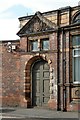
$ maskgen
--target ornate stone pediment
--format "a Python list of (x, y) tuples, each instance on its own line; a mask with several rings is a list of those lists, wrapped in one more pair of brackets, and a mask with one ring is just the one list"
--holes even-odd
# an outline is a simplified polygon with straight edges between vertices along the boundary
[(16, 34), (20, 36), (32, 34), (36, 34), (40, 32), (41, 32), (45, 31), (43, 32), (54, 30), (56, 27), (56, 25), (46, 18), (39, 12), (38, 12), (24, 25), (23, 28)]

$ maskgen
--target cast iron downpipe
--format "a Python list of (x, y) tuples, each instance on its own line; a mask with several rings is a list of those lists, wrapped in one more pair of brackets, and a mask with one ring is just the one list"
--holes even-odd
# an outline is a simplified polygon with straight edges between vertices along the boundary
[(59, 35), (60, 37), (60, 32), (58, 28), (57, 35), (57, 48), (58, 52), (57, 55), (57, 91), (58, 89), (57, 94), (57, 110), (60, 111), (61, 111), (61, 96), (60, 89), (61, 89), (59, 84), (60, 82), (60, 39)]
[(63, 111), (66, 111), (66, 85), (65, 87), (66, 79), (66, 43), (64, 35), (66, 35), (64, 33), (64, 29), (62, 29), (62, 83), (63, 97)]

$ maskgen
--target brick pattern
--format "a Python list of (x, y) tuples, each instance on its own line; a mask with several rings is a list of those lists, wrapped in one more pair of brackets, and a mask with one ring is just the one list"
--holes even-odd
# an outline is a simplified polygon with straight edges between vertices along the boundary
[(8, 43), (3, 44), (5, 43), (1, 44), (3, 45), (2, 48), (2, 97), (3, 95), (2, 102), (2, 106), (19, 106), (20, 89), (20, 79), (19, 75), (20, 67), (20, 56), (18, 54), (10, 53), (7, 52), (7, 49), (5, 45), (6, 44)]

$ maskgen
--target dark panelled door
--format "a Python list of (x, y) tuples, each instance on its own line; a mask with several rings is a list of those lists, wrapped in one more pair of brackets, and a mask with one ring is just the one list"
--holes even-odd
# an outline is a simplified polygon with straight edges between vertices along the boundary
[(49, 99), (49, 67), (47, 62), (45, 61), (39, 61), (35, 63), (32, 69), (32, 105), (35, 106), (46, 106)]

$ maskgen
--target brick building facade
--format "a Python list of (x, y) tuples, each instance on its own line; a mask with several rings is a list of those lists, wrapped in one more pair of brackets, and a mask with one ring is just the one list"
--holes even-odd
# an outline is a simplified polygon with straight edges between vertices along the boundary
[(80, 67), (80, 17), (80, 6), (75, 6), (77, 7), (67, 7), (52, 11), (42, 13), (38, 12), (35, 13), (35, 15), (21, 17), (19, 18), (20, 24), (20, 30), (17, 34), (20, 38), (20, 40), (6, 41), (6, 40), (1, 42), (0, 45), (0, 55), (2, 55), (2, 62), (0, 74), (2, 74), (2, 97), (0, 97), (2, 100), (2, 106), (6, 106), (23, 107), (27, 108), (28, 107), (40, 106), (58, 110), (68, 111), (79, 110), (80, 92), (80, 77), (79, 73)]

